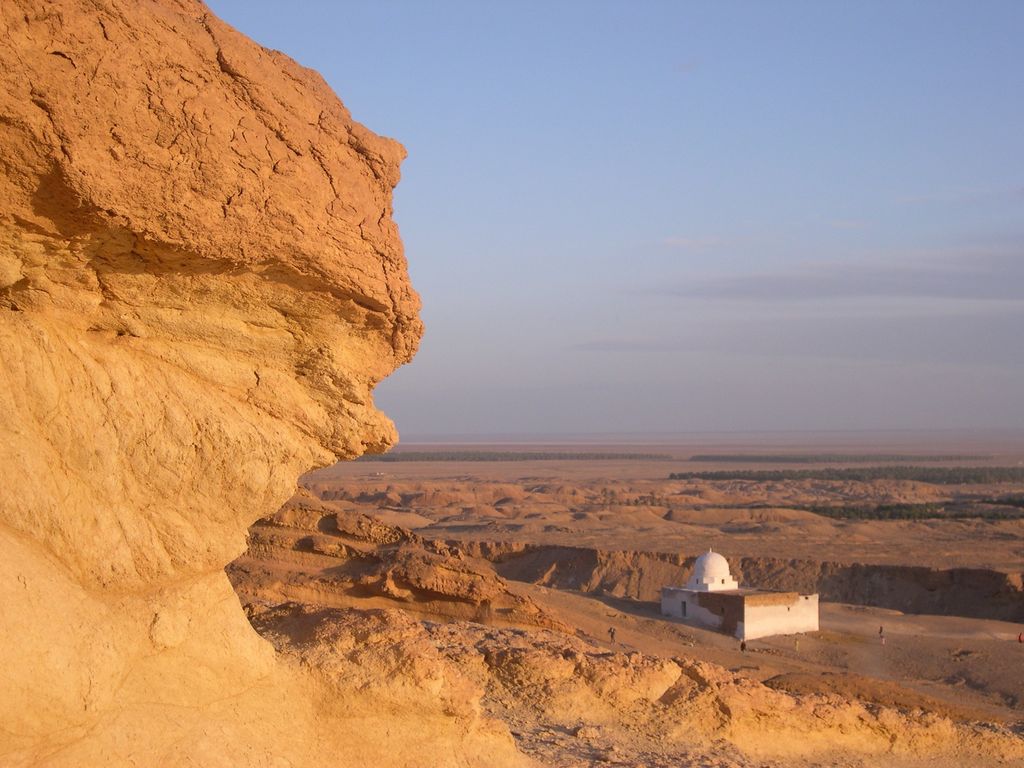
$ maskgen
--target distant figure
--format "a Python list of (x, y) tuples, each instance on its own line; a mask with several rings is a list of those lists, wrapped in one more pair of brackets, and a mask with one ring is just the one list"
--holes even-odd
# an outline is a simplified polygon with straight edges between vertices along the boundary
[(1024, 643), (1024, 632), (1020, 632), (1018, 636), (1018, 643)]
[(799, 637), (796, 637), (794, 643), (794, 647), (795, 651), (799, 652), (800, 641)]
[(745, 640), (741, 640), (740, 647), (741, 652), (746, 652), (747, 645), (746, 644)]
[(616, 631), (614, 627), (610, 627), (608, 630), (609, 637), (611, 642), (614, 643), (616, 639)]
[(879, 628), (878, 634), (880, 638), (882, 637), (884, 633), (883, 628), (881, 625)]

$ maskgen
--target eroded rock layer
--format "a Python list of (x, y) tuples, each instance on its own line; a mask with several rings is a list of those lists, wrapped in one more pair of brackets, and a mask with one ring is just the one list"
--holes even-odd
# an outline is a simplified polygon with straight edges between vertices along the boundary
[(0, 102), (2, 160), (0, 281), (3, 345), (4, 472), (27, 481), (4, 489), (5, 523), (36, 537), (41, 524), (49, 529), (43, 543), (83, 584), (124, 589), (224, 564), (241, 546), (243, 524), (289, 498), (297, 471), (393, 443), (393, 426), (372, 406), (371, 387), (413, 354), (421, 327), (390, 205), (403, 148), (358, 126), (316, 74), (242, 37), (193, 2), (69, 2), (5, 2)]
[(532, 600), (516, 594), (488, 561), (470, 557), (455, 546), (423, 538), (403, 528), (387, 525), (342, 503), (320, 501), (307, 492), (300, 492), (274, 515), (250, 527), (248, 553), (231, 564), (227, 571), (243, 603), (249, 607), (295, 602), (338, 608), (396, 607), (422, 617), (441, 621), (460, 619), (493, 625), (539, 627), (572, 633), (572, 628), (538, 607)]
[(668, 768), (714, 765), (726, 768), (840, 765), (912, 768), (934, 758), (994, 767), (1024, 756), (1024, 746), (1012, 725), (977, 721), (978, 712), (951, 705), (893, 683), (856, 676), (789, 671), (761, 682), (748, 676), (764, 658), (729, 669), (691, 656), (653, 656), (614, 642), (603, 648), (583, 629), (557, 619), (531, 598), (539, 592), (519, 589), (462, 546), (431, 540), (361, 513), (351, 502), (325, 502), (301, 492), (273, 516), (251, 527), (249, 551), (228, 569), (254, 625), (286, 659), (328, 678), (339, 700), (357, 701), (366, 695), (387, 703), (434, 701), (463, 716), (483, 714), (506, 724), (519, 748), (545, 766), (617, 765)]

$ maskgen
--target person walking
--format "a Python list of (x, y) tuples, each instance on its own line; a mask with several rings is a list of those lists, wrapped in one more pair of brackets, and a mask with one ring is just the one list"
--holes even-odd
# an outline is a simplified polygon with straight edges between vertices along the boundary
[(740, 647), (741, 652), (745, 653), (746, 651), (747, 645), (745, 640), (741, 640)]
[(609, 627), (608, 632), (610, 640), (613, 644), (616, 640), (616, 629), (613, 627)]

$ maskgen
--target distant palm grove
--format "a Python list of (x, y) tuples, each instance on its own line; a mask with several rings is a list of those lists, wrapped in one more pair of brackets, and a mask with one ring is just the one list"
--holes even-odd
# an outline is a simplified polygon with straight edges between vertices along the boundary
[(738, 480), (761, 481), (815, 480), (849, 481), (906, 480), (948, 485), (1003, 483), (1013, 483), (1024, 482), (1024, 467), (928, 467), (895, 465), (852, 468), (788, 469), (770, 470), (724, 470), (693, 472), (676, 472), (669, 475), (671, 480)]

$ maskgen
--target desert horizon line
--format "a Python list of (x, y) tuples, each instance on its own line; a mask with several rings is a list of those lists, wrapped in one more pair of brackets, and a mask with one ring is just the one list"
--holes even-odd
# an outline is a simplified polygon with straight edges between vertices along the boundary
[(535, 444), (539, 442), (569, 442), (574, 441), (591, 442), (597, 440), (626, 440), (640, 442), (647, 440), (663, 441), (680, 438), (728, 437), (732, 438), (795, 435), (803, 437), (855, 436), (877, 438), (891, 436), (930, 435), (963, 438), (971, 436), (1024, 439), (1024, 428), (1009, 427), (1003, 428), (975, 428), (883, 429), (841, 429), (699, 430), (559, 432), (453, 432), (449, 433), (429, 432), (402, 434), (395, 447), (444, 443), (483, 443), (496, 441)]

